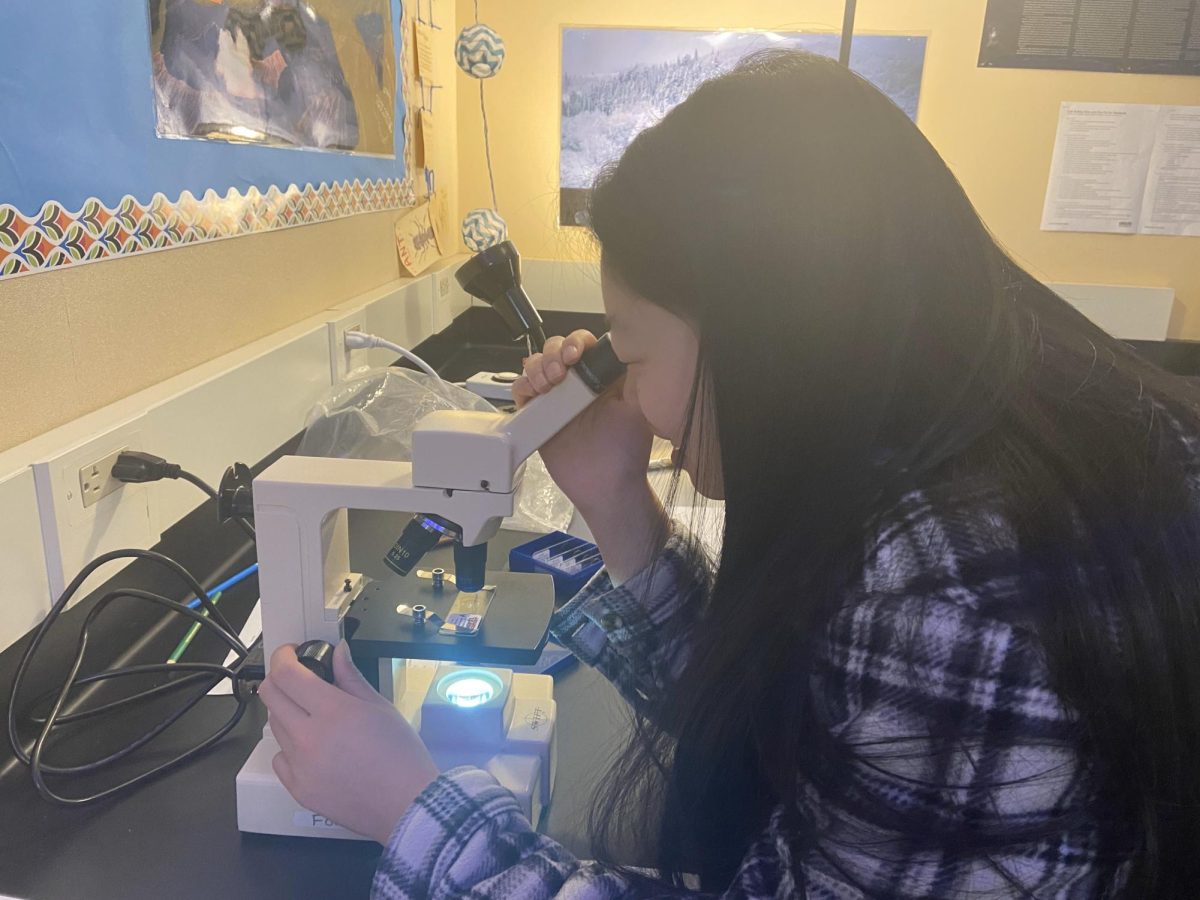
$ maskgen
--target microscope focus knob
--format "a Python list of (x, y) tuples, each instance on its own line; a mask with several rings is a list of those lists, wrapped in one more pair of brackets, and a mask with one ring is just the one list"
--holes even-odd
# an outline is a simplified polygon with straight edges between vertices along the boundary
[(298, 645), (296, 649), (297, 658), (300, 664), (328, 683), (334, 684), (333, 661), (333, 647), (330, 643), (320, 640), (311, 640)]

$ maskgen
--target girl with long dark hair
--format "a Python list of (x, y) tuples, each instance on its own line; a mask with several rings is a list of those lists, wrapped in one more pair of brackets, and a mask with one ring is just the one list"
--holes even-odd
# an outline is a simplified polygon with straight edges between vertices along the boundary
[[(542, 450), (547, 466), (591, 526), (607, 568), (554, 617), (554, 635), (617, 684), (636, 712), (632, 741), (605, 781), (592, 823), (599, 862), (582, 863), (529, 826), (510, 797), (478, 769), (437, 774), (415, 735), (390, 719), (378, 753), (341, 782), (386, 765), (404, 772), (345, 803), (318, 785), (321, 716), (312, 714), (309, 737), (281, 755), (280, 774), (298, 798), (386, 844), (375, 885), (377, 896), (680, 897), (1200, 897), (1200, 508), (1196, 497), (1197, 395), (1099, 330), (1021, 268), (996, 244), (944, 162), (908, 118), (868, 83), (831, 61), (798, 52), (760, 55), (710, 82), (637, 138), (595, 186), (590, 206), (614, 348), (629, 368), (622, 389), (600, 400)], [(666, 437), (699, 493), (725, 502), (720, 557), (709, 559), (646, 483), (651, 435)], [(524, 402), (554, 386), (594, 338), (578, 332), (531, 358), (515, 393)], [(312, 690), (333, 691), (282, 654), (264, 688), (272, 711)], [(638, 838), (657, 868), (636, 872), (605, 863), (614, 839)], [(338, 683), (369, 704), (342, 648)]]

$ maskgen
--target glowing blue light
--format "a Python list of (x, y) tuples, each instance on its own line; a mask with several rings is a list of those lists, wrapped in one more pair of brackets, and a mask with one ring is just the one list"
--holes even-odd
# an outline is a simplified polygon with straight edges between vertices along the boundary
[(439, 682), (437, 690), (442, 699), (451, 704), (461, 708), (467, 709), (483, 705), (489, 702), (502, 690), (503, 686), (499, 678), (486, 670), (478, 669), (469, 669), (452, 673), (446, 676)]

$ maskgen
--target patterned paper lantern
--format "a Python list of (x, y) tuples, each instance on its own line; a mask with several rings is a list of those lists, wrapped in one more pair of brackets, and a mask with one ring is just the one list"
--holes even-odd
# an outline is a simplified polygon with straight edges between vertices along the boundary
[(477, 22), (464, 28), (459, 34), (456, 45), (456, 58), (458, 66), (465, 72), (475, 78), (484, 79), (495, 76), (500, 69), (505, 59), (505, 46), (502, 38), (488, 25)]
[(502, 242), (507, 239), (507, 228), (505, 220), (494, 210), (489, 208), (478, 208), (470, 211), (463, 220), (462, 229), (463, 240), (473, 252), (479, 252)]

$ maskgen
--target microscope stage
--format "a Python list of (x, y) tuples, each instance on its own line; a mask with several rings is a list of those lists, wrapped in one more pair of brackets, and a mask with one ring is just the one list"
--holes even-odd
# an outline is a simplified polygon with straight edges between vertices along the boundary
[(519, 666), (536, 664), (546, 640), (548, 623), (554, 608), (554, 584), (549, 575), (505, 572), (487, 572), (486, 581), (496, 589), (478, 634), (471, 636), (442, 635), (434, 622), (415, 627), (413, 617), (397, 612), (397, 606), (425, 605), (430, 613), (444, 620), (459, 592), (449, 580), (440, 591), (433, 588), (430, 581), (418, 578), (415, 574), (372, 582), (353, 600), (344, 620), (344, 632), (357, 663), (371, 659), (424, 659), (499, 666)]

